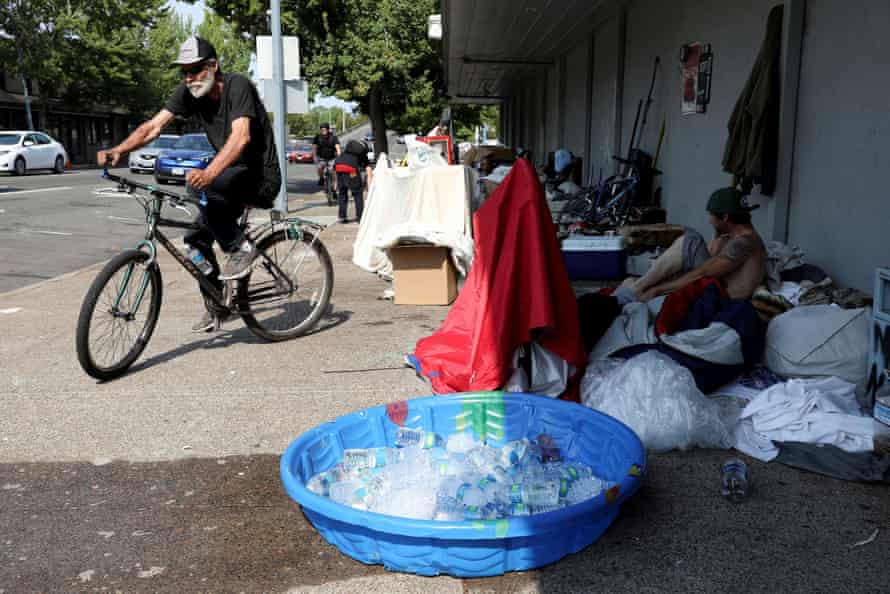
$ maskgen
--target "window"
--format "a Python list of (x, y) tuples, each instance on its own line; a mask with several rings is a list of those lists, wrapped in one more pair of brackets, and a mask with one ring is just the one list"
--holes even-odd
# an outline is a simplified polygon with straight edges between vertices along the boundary
[(25, 136), (23, 144), (28, 143), (32, 143), (36, 145), (37, 141), (34, 134), (29, 134)]
[(15, 134), (0, 134), (0, 146), (8, 146), (17, 145), (21, 139), (21, 135)]
[(44, 134), (43, 134), (38, 133), (33, 135), (36, 139), (36, 143), (43, 145), (51, 144), (51, 142), (52, 142), (50, 138)]

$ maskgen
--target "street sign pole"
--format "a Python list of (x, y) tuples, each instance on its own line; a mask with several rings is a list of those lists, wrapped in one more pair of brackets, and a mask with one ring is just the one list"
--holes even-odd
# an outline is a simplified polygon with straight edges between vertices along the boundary
[(275, 202), (274, 211), (281, 217), (286, 216), (288, 211), (287, 188), (287, 164), (285, 151), (287, 134), (285, 99), (283, 56), (283, 49), (281, 31), (281, 0), (271, 0), (271, 23), (273, 66), (273, 87), (274, 91), (272, 99), (276, 147), (282, 179), (282, 184)]

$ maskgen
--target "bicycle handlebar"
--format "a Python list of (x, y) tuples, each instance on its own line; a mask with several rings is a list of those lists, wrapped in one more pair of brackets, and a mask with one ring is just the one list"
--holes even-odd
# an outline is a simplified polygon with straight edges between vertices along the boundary
[(198, 206), (203, 206), (202, 201), (191, 197), (160, 189), (155, 186), (141, 183), (110, 173), (106, 167), (103, 171), (102, 177), (110, 180), (127, 187), (145, 190), (154, 195), (162, 196), (171, 200), (175, 203), (189, 203)]

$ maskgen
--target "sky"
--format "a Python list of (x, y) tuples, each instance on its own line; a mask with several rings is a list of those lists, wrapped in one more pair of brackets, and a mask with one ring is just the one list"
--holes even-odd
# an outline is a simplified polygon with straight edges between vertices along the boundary
[[(197, 27), (203, 20), (205, 5), (203, 0), (200, 0), (194, 4), (189, 3), (176, 0), (169, 0), (166, 6), (171, 6), (180, 16), (186, 16), (190, 18), (194, 27)], [(312, 102), (313, 106), (318, 105), (326, 107), (338, 107), (353, 111), (356, 105), (355, 103), (347, 103), (335, 97), (327, 97), (317, 94)], [(254, 64), (255, 56), (251, 64), (251, 69), (255, 72)]]

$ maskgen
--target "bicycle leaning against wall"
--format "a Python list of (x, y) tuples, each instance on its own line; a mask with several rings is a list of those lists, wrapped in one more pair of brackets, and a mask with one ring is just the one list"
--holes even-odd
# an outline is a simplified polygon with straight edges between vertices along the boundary
[(319, 224), (294, 216), (257, 225), (250, 225), (247, 209), (241, 218), (240, 225), (259, 253), (249, 274), (239, 279), (224, 282), (222, 291), (218, 290), (159, 228), (164, 227), (197, 230), (199, 224), (163, 218), (162, 209), (165, 204), (192, 214), (186, 205), (200, 206), (202, 201), (110, 174), (106, 168), (102, 177), (118, 183), (117, 190), (139, 201), (146, 213), (147, 235), (135, 248), (123, 251), (109, 261), (96, 277), (84, 298), (77, 323), (76, 348), (80, 365), (88, 375), (100, 380), (111, 380), (125, 373), (141, 354), (151, 337), (159, 317), (162, 300), (162, 278), (157, 259), (157, 243), (161, 244), (197, 281), (219, 313), (239, 315), (252, 332), (265, 340), (280, 341), (298, 337), (314, 327), (328, 307), (334, 280), (331, 258), (318, 236), (325, 228)]

